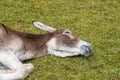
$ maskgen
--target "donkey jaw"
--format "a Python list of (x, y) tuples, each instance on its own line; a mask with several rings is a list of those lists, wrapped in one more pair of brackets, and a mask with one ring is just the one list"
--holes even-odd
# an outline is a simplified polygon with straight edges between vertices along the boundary
[[(49, 49), (49, 54), (52, 54), (52, 55), (59, 56), (59, 57), (71, 57), (71, 56), (78, 56), (78, 55), (82, 55), (86, 57), (90, 56), (92, 54), (92, 48), (90, 47), (89, 49), (88, 46), (84, 46), (85, 45), (81, 46), (81, 48), (79, 49), (77, 48), (76, 49), (73, 49), (73, 51), (71, 51), (72, 49), (71, 50), (70, 49), (62, 50), (61, 49), (53, 49), (53, 48), (51, 48)], [(67, 51), (67, 50), (70, 50), (70, 51)], [(90, 50), (89, 50), (90, 49)], [(75, 50), (75, 51), (74, 51)]]
[(61, 57), (68, 57), (72, 56), (79, 55), (79, 53), (72, 51), (73, 52), (65, 50), (61, 50), (57, 49), (49, 48), (49, 54), (50, 54)]

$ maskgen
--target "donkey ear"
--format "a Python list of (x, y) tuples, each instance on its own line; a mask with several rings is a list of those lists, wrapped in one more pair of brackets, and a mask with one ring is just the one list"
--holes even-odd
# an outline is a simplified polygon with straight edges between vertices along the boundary
[(54, 32), (56, 29), (53, 28), (44, 24), (40, 22), (33, 21), (33, 25), (38, 28), (42, 29), (42, 30), (50, 32)]

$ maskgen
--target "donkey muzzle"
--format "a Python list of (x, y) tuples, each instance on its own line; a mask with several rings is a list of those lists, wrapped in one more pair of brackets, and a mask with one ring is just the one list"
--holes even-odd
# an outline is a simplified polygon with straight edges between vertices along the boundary
[(81, 47), (82, 51), (83, 51), (82, 55), (86, 57), (90, 56), (91, 54), (92, 56), (92, 46), (88, 46), (84, 45), (82, 46)]
[(80, 51), (81, 55), (85, 56), (86, 57), (93, 55), (92, 54), (93, 48), (91, 44), (84, 41), (81, 41), (82, 45), (80, 47)]

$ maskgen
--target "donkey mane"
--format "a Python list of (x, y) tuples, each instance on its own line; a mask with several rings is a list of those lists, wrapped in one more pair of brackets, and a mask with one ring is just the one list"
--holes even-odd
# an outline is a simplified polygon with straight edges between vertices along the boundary
[[(2, 27), (2, 31), (4, 29), (7, 34), (7, 35), (11, 35), (15, 34), (23, 39), (31, 40), (32, 41), (37, 41), (35, 40), (39, 41), (45, 41), (50, 39), (54, 34), (54, 33), (38, 34), (28, 33), (26, 32), (18, 31), (11, 29), (3, 24), (0, 24), (1, 25), (2, 25), (1, 27), (0, 25), (0, 29)], [(40, 40), (38, 40), (38, 39), (39, 39)]]

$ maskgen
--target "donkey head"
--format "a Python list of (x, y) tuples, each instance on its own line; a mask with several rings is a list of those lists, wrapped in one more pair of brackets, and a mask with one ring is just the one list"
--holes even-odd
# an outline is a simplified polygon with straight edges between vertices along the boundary
[(72, 56), (81, 55), (86, 56), (86, 57), (91, 55), (92, 53), (92, 45), (89, 43), (77, 38), (74, 36), (72, 35), (74, 34), (70, 33), (72, 32), (66, 29), (63, 29), (57, 30), (49, 26), (42, 24), (44, 23), (38, 22), (33, 22), (33, 25), (37, 27), (38, 28), (43, 29), (41, 30), (47, 31), (52, 34), (53, 34), (53, 37), (49, 40), (48, 41), (46, 44), (46, 45), (48, 49), (47, 49), (49, 54), (51, 54), (62, 57)]

